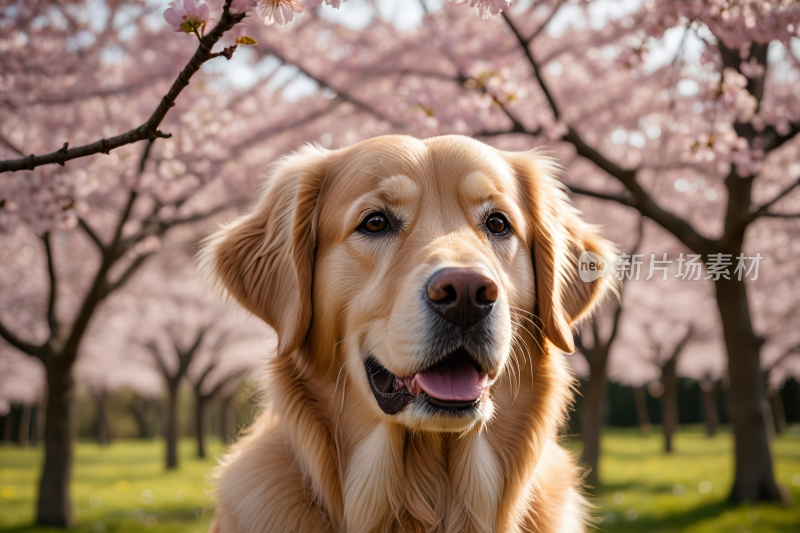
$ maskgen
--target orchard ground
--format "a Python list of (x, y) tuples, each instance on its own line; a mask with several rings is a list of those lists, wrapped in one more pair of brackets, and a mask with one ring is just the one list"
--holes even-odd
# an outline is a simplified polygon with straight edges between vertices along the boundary
[[(793, 427), (775, 440), (774, 449), (778, 481), (790, 489), (797, 503), (792, 506), (765, 505), (731, 507), (724, 502), (732, 475), (732, 439), (726, 430), (713, 439), (705, 438), (701, 427), (686, 427), (677, 435), (675, 453), (669, 456), (662, 453), (662, 439), (656, 427), (650, 436), (642, 437), (634, 430), (608, 429), (603, 433), (601, 466), (605, 483), (592, 491), (600, 530), (608, 533), (625, 532), (660, 533), (676, 532), (705, 533), (784, 533), (800, 531), (800, 427)], [(163, 468), (163, 443), (159, 441), (123, 441), (102, 449), (90, 442), (77, 445), (73, 493), (79, 525), (74, 532), (136, 532), (189, 533), (205, 531), (213, 512), (208, 475), (215, 459), (198, 460), (194, 456), (194, 440), (181, 441), (181, 462), (178, 471), (165, 472)], [(41, 450), (1, 446), (0, 451), (0, 531), (35, 533), (54, 530), (30, 526), (34, 516), (35, 494)], [(212, 454), (222, 452), (221, 443), (212, 441), (209, 448)], [(581, 443), (576, 439), (568, 444), (577, 451)]]

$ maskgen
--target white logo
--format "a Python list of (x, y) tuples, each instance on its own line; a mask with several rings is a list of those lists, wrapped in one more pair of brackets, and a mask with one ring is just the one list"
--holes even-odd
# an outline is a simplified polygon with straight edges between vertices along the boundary
[(584, 251), (579, 258), (579, 275), (581, 280), (585, 282), (592, 282), (604, 276), (609, 270), (609, 264), (603, 257), (590, 251)]

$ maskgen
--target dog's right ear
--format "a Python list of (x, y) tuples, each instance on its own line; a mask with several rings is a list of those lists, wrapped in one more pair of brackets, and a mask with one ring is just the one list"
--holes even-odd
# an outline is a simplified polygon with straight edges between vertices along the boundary
[(311, 316), (311, 287), (316, 227), (316, 207), (319, 194), (327, 169), (328, 151), (317, 147), (307, 146), (278, 162), (270, 174), (265, 189), (251, 212), (236, 219), (224, 226), (205, 241), (200, 256), (201, 270), (210, 278), (219, 283), (246, 309), (262, 319), (276, 331), (279, 340), (278, 351), (280, 355), (287, 354), (300, 345), (308, 329)]

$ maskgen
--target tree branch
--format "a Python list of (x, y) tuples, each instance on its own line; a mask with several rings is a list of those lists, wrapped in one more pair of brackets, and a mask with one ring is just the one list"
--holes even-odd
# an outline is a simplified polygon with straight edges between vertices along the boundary
[(51, 336), (57, 336), (59, 332), (59, 325), (55, 310), (57, 295), (57, 279), (54, 265), (53, 252), (50, 240), (52, 235), (48, 232), (41, 237), (45, 248), (47, 268), (50, 286), (49, 291), (47, 311), (47, 322), (50, 330)]
[[(87, 327), (96, 307), (107, 294), (107, 282), (106, 277), (113, 263), (120, 257), (119, 246), (123, 230), (138, 195), (135, 191), (131, 191), (115, 230), (112, 242), (106, 249), (99, 268), (89, 291), (84, 298), (77, 316), (73, 323), (69, 334), (61, 351), (68, 354), (74, 359), (77, 355), (77, 347)], [(65, 364), (70, 365), (73, 361), (65, 361)]]
[(109, 257), (104, 259), (113, 261), (120, 256), (120, 250), (126, 248), (124, 247), (120, 248), (120, 245), (125, 224), (126, 224), (130, 216), (133, 207), (139, 194), (135, 190), (131, 190), (128, 197), (126, 204), (121, 214), (113, 235), (112, 241), (107, 248)]
[(571, 185), (566, 185), (570, 191), (574, 194), (615, 202), (628, 206), (633, 206), (633, 199), (631, 194), (627, 191), (620, 193), (605, 193), (594, 191)]
[(155, 344), (151, 342), (148, 342), (143, 345), (147, 350), (151, 352), (158, 367), (165, 379), (171, 380), (173, 376), (171, 376), (170, 372), (162, 358), (159, 350)]
[(132, 261), (116, 281), (112, 283), (106, 283), (104, 293), (104, 297), (114, 292), (124, 285), (131, 277), (145, 262), (148, 258), (155, 254), (155, 252), (151, 252), (147, 253), (141, 254), (134, 259)]
[(102, 241), (99, 237), (83, 218), (78, 218), (78, 224), (80, 228), (85, 232), (96, 245), (103, 254), (106, 252), (106, 248)]
[(759, 215), (759, 217), (772, 218), (791, 219), (795, 219), (800, 218), (800, 213), (773, 213), (763, 213)]
[(200, 329), (192, 345), (185, 351), (180, 349), (179, 343), (177, 338), (173, 335), (173, 344), (179, 359), (179, 368), (178, 377), (184, 376), (202, 342), (206, 332), (205, 329)]
[[(576, 149), (578, 155), (587, 159), (619, 181), (627, 188), (631, 195), (629, 200), (625, 199), (623, 203), (638, 210), (645, 216), (651, 219), (672, 233), (692, 250), (703, 255), (713, 249), (715, 241), (702, 236), (687, 221), (660, 207), (636, 180), (637, 174), (637, 169), (625, 169), (606, 158), (596, 150), (587, 144), (573, 128), (568, 127), (568, 131), (561, 140), (571, 143)], [(557, 105), (543, 78), (538, 64), (531, 53), (527, 42), (505, 12), (501, 14), (514, 34), (528, 61), (557, 121), (561, 115)], [(618, 201), (615, 197), (607, 197), (602, 199)]]
[(11, 332), (0, 322), (0, 335), (7, 343), (25, 353), (32, 356), (43, 358), (45, 347), (43, 346), (39, 346), (23, 341)]
[(210, 397), (221, 392), (222, 388), (226, 385), (233, 382), (234, 380), (241, 381), (250, 369), (246, 368), (236, 372), (232, 374), (226, 378), (219, 381), (208, 395)]
[(198, 395), (204, 398), (210, 397), (212, 395), (202, 395), (201, 390), (203, 386), (205, 381), (211, 373), (216, 367), (216, 362), (212, 362), (203, 370), (198, 378), (194, 384), (195, 389)]
[(800, 185), (800, 177), (777, 195), (771, 200), (757, 208), (752, 214), (752, 218), (755, 218), (763, 216), (775, 216), (775, 214), (769, 213), (768, 209), (787, 195), (794, 189)]
[(1, 144), (5, 146), (10, 150), (18, 154), (19, 155), (24, 157), (24, 153), (20, 150), (13, 144), (3, 136), (1, 134), (0, 137), (0, 144)]
[(511, 20), (506, 12), (500, 13), (517, 39), (519, 44), (533, 69), (536, 78), (549, 104), (554, 115), (555, 121), (558, 121), (560, 117), (560, 112), (556, 103), (542, 77), (539, 65), (535, 60), (529, 48), (529, 41), (524, 38), (516, 26)]
[(528, 45), (544, 30), (557, 13), (562, 5), (563, 5), (564, 1), (562, 0), (553, 8), (551, 12), (548, 16), (539, 26), (534, 32), (526, 41)]
[(335, 92), (338, 97), (347, 102), (373, 115), (379, 119), (389, 123), (396, 128), (403, 129), (405, 125), (388, 117), (362, 100), (354, 96), (347, 91), (338, 89), (334, 87), (328, 82), (314, 75), (298, 64), (287, 61), (281, 53), (272, 47), (265, 47), (268, 52), (284, 64), (295, 66), (298, 70), (321, 86)]
[(113, 149), (143, 140), (153, 140), (157, 138), (168, 138), (172, 134), (164, 134), (158, 129), (169, 109), (175, 105), (175, 101), (184, 88), (189, 84), (191, 78), (205, 62), (219, 55), (211, 53), (212, 47), (218, 42), (222, 35), (245, 17), (244, 13), (236, 15), (230, 13), (226, 3), (220, 22), (201, 40), (196, 52), (181, 72), (150, 118), (143, 125), (117, 136), (101, 140), (69, 150), (67, 141), (59, 151), (39, 156), (32, 155), (19, 159), (0, 161), (0, 173), (9, 171), (30, 170), (41, 165), (57, 163), (63, 166), (66, 161), (100, 153), (108, 154)]

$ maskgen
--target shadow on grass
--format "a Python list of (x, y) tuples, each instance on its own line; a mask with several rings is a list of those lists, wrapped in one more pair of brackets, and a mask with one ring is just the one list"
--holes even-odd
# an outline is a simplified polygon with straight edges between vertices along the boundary
[[(134, 512), (126, 511), (116, 511), (105, 514), (93, 520), (86, 520), (69, 529), (39, 526), (32, 524), (5, 529), (0, 528), (5, 533), (62, 533), (66, 532), (81, 533), (129, 533), (143, 531), (151, 531), (157, 533), (185, 533), (187, 525), (194, 525), (202, 531), (206, 531), (213, 516), (213, 505), (204, 508), (188, 509), (175, 509), (163, 508), (151, 514), (145, 513), (140, 510)], [(149, 523), (154, 516), (156, 521)], [(135, 513), (141, 513), (138, 517)]]
[(660, 494), (658, 493), (672, 494), (675, 484), (671, 483), (649, 484), (645, 484), (639, 481), (634, 482), (620, 483), (615, 484), (605, 483), (599, 486), (587, 489), (591, 497), (601, 497), (605, 493), (611, 493), (620, 492), (625, 493), (630, 492), (635, 493)]
[(671, 530), (680, 531), (696, 523), (716, 518), (726, 511), (736, 507), (724, 500), (699, 506), (691, 510), (656, 517), (650, 516), (644, 517), (631, 521), (620, 515), (613, 524), (605, 522), (598, 525), (598, 531), (611, 531), (615, 533), (634, 532), (638, 533)]

